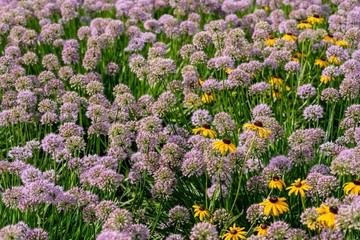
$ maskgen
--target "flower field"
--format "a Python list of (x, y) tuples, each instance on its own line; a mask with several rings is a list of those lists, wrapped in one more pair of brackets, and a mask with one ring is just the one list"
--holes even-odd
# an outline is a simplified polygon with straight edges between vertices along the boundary
[(0, 0), (0, 240), (83, 240), (221, 240), (323, 240), (360, 239), (360, 3), (355, 0), (64, 0)]

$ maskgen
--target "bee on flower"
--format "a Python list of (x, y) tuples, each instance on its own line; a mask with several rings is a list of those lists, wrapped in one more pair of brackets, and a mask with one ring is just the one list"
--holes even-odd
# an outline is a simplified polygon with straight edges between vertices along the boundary
[(265, 207), (264, 210), (264, 214), (267, 216), (271, 215), (276, 216), (278, 216), (284, 213), (289, 211), (289, 208), (287, 203), (285, 201), (287, 200), (283, 197), (279, 198), (275, 196), (270, 196), (269, 198), (258, 204)]
[(193, 205), (194, 211), (194, 216), (195, 218), (198, 217), (200, 221), (203, 221), (210, 218), (210, 214), (208, 210), (202, 206), (200, 205)]
[(291, 186), (286, 188), (286, 190), (290, 190), (288, 194), (289, 196), (293, 193), (294, 193), (296, 197), (300, 192), (301, 197), (305, 197), (305, 191), (307, 191), (312, 187), (306, 184), (306, 180), (301, 180), (299, 177), (295, 182), (291, 184)]
[(204, 124), (200, 127), (197, 127), (192, 130), (192, 131), (194, 134), (198, 134), (198, 133), (203, 136), (206, 137), (210, 136), (209, 137), (209, 138), (214, 139), (216, 136), (217, 135), (215, 131), (211, 129), (210, 125), (208, 124)]

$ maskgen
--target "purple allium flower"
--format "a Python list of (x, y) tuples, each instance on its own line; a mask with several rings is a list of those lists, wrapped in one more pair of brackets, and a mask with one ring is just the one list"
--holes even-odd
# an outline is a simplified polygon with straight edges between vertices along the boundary
[(249, 95), (263, 94), (264, 93), (271, 88), (270, 84), (265, 82), (258, 82), (260, 83), (256, 83), (250, 86), (249, 91)]
[(142, 224), (133, 224), (124, 231), (130, 234), (129, 235), (133, 238), (131, 239), (145, 240), (149, 239), (150, 235), (150, 231), (146, 225)]
[(29, 240), (47, 240), (48, 238), (48, 234), (44, 229), (40, 228), (34, 228), (34, 229), (30, 231), (29, 236)]
[(119, 210), (119, 208), (114, 201), (103, 200), (98, 204), (96, 205), (95, 210), (96, 217), (101, 220), (104, 221), (109, 218), (109, 215), (114, 213), (117, 210)]
[(217, 113), (214, 117), (213, 124), (216, 128), (218, 132), (220, 135), (224, 135), (229, 134), (236, 130), (236, 126), (234, 122), (229, 114), (224, 112), (219, 112), (221, 113)]
[(182, 206), (181, 206), (178, 205), (173, 208), (169, 210), (168, 214), (169, 220), (169, 224), (174, 226), (177, 225), (185, 225), (190, 220), (190, 216), (189, 211), (188, 209)]
[(359, 157), (354, 150), (355, 149), (346, 149), (342, 151), (341, 151), (337, 157), (332, 160), (330, 168), (332, 174), (345, 175), (355, 175), (355, 176), (360, 174), (360, 167), (358, 163), (359, 159)]
[(183, 235), (178, 234), (171, 234), (164, 240), (183, 240), (185, 239), (181, 236)]
[(305, 108), (303, 114), (304, 118), (308, 121), (316, 121), (322, 118), (323, 118), (323, 108), (319, 105), (309, 105), (309, 106)]
[(334, 103), (338, 101), (340, 97), (339, 93), (336, 89), (332, 88), (325, 88), (321, 93), (321, 100), (326, 102), (333, 103)]
[[(207, 67), (210, 69), (220, 70), (224, 70), (228, 68), (233, 69), (234, 67), (234, 61), (228, 56), (222, 56), (220, 57), (215, 57), (210, 59), (207, 63)], [(240, 85), (244, 85), (250, 82), (250, 80), (245, 76), (249, 77), (248, 76), (245, 72), (243, 73), (238, 71), (234, 73), (233, 74), (233, 79), (234, 81), (243, 82), (245, 82)]]
[(28, 232), (31, 231), (27, 225), (23, 222), (18, 222), (17, 224), (13, 225), (8, 225), (0, 229), (0, 239), (5, 239), (3, 240), (12, 239), (17, 239), (22, 240), (29, 239)]
[(250, 84), (250, 78), (249, 74), (242, 70), (238, 68), (237, 68), (231, 72), (228, 77), (228, 80), (234, 84), (236, 85), (234, 86), (239, 86), (243, 87), (249, 84)]
[(207, 124), (211, 122), (212, 121), (212, 117), (211, 116), (207, 110), (205, 110), (199, 109), (201, 110), (196, 110), (193, 114), (191, 118), (191, 119), (193, 126), (202, 126), (203, 124)]
[(201, 176), (203, 174), (204, 170), (204, 162), (203, 157), (201, 152), (196, 150), (191, 150), (184, 155), (184, 158), (181, 169), (184, 176), (185, 176), (189, 177), (193, 175), (197, 176)]
[(101, 232), (100, 233), (96, 238), (96, 240), (131, 240), (133, 239), (131, 235), (130, 234), (126, 232), (121, 232), (116, 230), (112, 231), (110, 230), (106, 230)]
[(217, 240), (218, 238), (218, 233), (215, 226), (207, 222), (203, 222), (195, 224), (191, 231), (190, 238), (190, 240), (199, 240), (203, 239), (212, 240)]
[(64, 149), (65, 145), (64, 143), (64, 139), (59, 135), (51, 133), (50, 133), (43, 138), (41, 142), (41, 146), (43, 150), (49, 153), (55, 153), (60, 151)]
[(252, 114), (254, 118), (262, 116), (271, 116), (273, 113), (270, 107), (266, 104), (260, 104), (256, 106), (252, 109)]
[(285, 239), (285, 238), (287, 235), (288, 231), (290, 228), (289, 224), (286, 223), (282, 221), (278, 221), (271, 223), (271, 224), (267, 232), (267, 236), (272, 239), (276, 240)]
[(264, 214), (264, 206), (262, 206), (258, 204), (253, 204), (249, 206), (246, 211), (246, 219), (252, 224), (261, 223), (267, 220), (269, 217)]
[(299, 97), (299, 98), (303, 99), (307, 99), (311, 97), (316, 95), (317, 91), (315, 87), (314, 87), (310, 84), (304, 84), (306, 85), (299, 86), (298, 89), (297, 94)]
[(290, 159), (284, 156), (279, 156), (271, 158), (268, 166), (271, 167), (275, 167), (281, 170), (282, 171), (286, 172), (290, 172), (292, 168), (292, 163)]
[(359, 94), (359, 90), (360, 86), (359, 82), (356, 78), (352, 79), (354, 78), (345, 77), (343, 81), (341, 82), (339, 92), (342, 98), (346, 100), (353, 100), (357, 98)]
[(335, 143), (331, 142), (327, 142), (321, 145), (320, 144), (320, 149), (319, 151), (320, 153), (325, 155), (326, 156), (334, 156), (338, 155), (341, 151), (346, 149), (346, 148)]
[(99, 48), (91, 48), (86, 51), (82, 64), (83, 63), (84, 68), (87, 70), (94, 70), (98, 64), (101, 58), (102, 57), (101, 52)]
[(42, 27), (39, 37), (41, 42), (48, 44), (51, 44), (57, 39), (64, 35), (64, 30), (61, 24), (57, 24), (56, 23), (52, 24), (49, 24)]

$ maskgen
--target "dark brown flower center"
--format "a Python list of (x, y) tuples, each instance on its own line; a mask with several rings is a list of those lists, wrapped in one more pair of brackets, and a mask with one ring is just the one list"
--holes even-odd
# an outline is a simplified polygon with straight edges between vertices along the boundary
[(211, 96), (211, 93), (205, 93), (209, 96)]
[(353, 182), (355, 185), (360, 185), (360, 179), (354, 179)]
[(274, 203), (278, 202), (278, 198), (275, 196), (271, 196), (269, 199), (270, 202), (273, 203)]
[(206, 209), (202, 206), (200, 206), (199, 209), (200, 211), (204, 211)]
[(237, 233), (237, 231), (235, 230), (230, 230), (230, 232), (232, 235), (236, 235)]
[(287, 33), (288, 36), (293, 36), (293, 34), (291, 33)]
[(223, 139), (222, 141), (224, 142), (222, 143), (229, 144), (232, 142), (228, 139)]
[(339, 213), (338, 212), (338, 207), (334, 206), (331, 206), (330, 208), (330, 212), (334, 213), (335, 214)]
[(262, 122), (258, 121), (256, 121), (255, 120), (254, 125), (258, 127), (263, 127), (263, 126)]
[(266, 224), (262, 224), (260, 225), (261, 229), (265, 229), (263, 230), (267, 229), (267, 225)]
[(295, 183), (295, 187), (297, 187), (298, 188), (302, 186), (302, 184), (300, 182), (296, 182), (298, 183)]
[(273, 179), (275, 181), (281, 180), (280, 179), (280, 177), (278, 176), (273, 176), (272, 180)]
[(328, 37), (333, 38), (333, 35), (332, 34), (328, 34)]
[(203, 124), (202, 127), (206, 129), (210, 129), (210, 125), (208, 124)]
[(314, 18), (320, 18), (320, 16), (316, 14), (317, 15), (313, 15)]
[(303, 21), (302, 22), (302, 23), (307, 24), (309, 22), (305, 20)]
[(270, 39), (274, 39), (274, 36), (270, 35), (269, 38)]
[(319, 59), (322, 61), (326, 61), (326, 59), (324, 58)]

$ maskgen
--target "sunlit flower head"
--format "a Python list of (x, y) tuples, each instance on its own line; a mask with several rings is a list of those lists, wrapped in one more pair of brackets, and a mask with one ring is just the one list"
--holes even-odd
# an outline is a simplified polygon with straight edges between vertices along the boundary
[(333, 36), (334, 35), (329, 34), (327, 36), (326, 34), (323, 38), (323, 39), (325, 42), (329, 42), (333, 44), (335, 44), (336, 41), (335, 40)]
[(264, 210), (264, 214), (268, 216), (270, 215), (277, 216), (278, 216), (290, 210), (289, 209), (289, 208), (285, 198), (279, 198), (275, 196), (270, 196), (269, 198), (258, 204), (265, 207)]
[(318, 15), (315, 15), (308, 17), (307, 20), (309, 23), (314, 24), (322, 24), (324, 20), (323, 18), (322, 18)]
[(232, 227), (231, 226), (222, 237), (222, 239), (227, 240), (231, 240), (246, 239), (245, 234), (246, 236), (246, 231), (242, 231), (246, 228), (243, 228), (237, 227), (235, 223), (234, 223)]
[(243, 127), (246, 131), (250, 131), (250, 130), (258, 132), (258, 133), (261, 138), (263, 138), (267, 139), (270, 134), (272, 134), (272, 131), (268, 129), (267, 129), (263, 126), (262, 122), (258, 121), (253, 122), (255, 123), (247, 123), (243, 125)]
[(321, 226), (325, 228), (336, 227), (335, 224), (336, 215), (338, 214), (338, 207), (336, 206), (328, 206), (324, 204), (321, 204), (320, 208), (316, 208), (316, 212), (321, 215), (317, 218), (317, 221)]
[(336, 45), (343, 47), (350, 47), (351, 46), (350, 43), (349, 43), (345, 40), (338, 40), (337, 42), (336, 40)]
[(320, 82), (326, 84), (335, 79), (334, 77), (326, 75), (321, 75), (320, 80)]
[(340, 64), (341, 62), (341, 60), (336, 56), (331, 56), (328, 58), (328, 62), (331, 63)]
[(206, 124), (203, 124), (201, 127), (197, 127), (192, 130), (192, 131), (194, 134), (198, 134), (198, 133), (203, 136), (206, 137), (210, 137), (208, 138), (214, 139), (216, 136), (217, 135), (215, 131), (211, 129), (210, 125)]
[(226, 70), (225, 70), (227, 74), (229, 74), (234, 70), (230, 68), (226, 68)]
[(230, 152), (235, 152), (236, 148), (234, 144), (228, 139), (224, 139), (222, 140), (218, 140), (213, 142), (213, 149), (218, 149), (221, 153), (225, 153), (229, 151)]
[(194, 211), (194, 216), (195, 218), (198, 217), (200, 221), (203, 221), (210, 218), (210, 214), (208, 210), (202, 206), (200, 205), (193, 205)]
[(288, 190), (290, 190), (288, 194), (289, 196), (293, 193), (297, 196), (300, 192), (301, 197), (305, 197), (305, 191), (307, 191), (312, 187), (306, 184), (306, 180), (301, 180), (299, 177), (295, 182), (290, 185), (293, 185), (285, 189)]
[(351, 194), (355, 194), (359, 195), (360, 193), (360, 179), (355, 179), (351, 182), (348, 182), (344, 184), (344, 191), (346, 195)]
[(281, 179), (280, 178), (279, 176), (273, 176), (268, 185), (270, 189), (271, 188), (276, 188), (280, 190), (281, 192), (283, 188), (286, 188), (286, 186), (285, 182)]
[(269, 81), (269, 82), (271, 86), (276, 86), (274, 85), (278, 86), (281, 86), (283, 84), (283, 80), (280, 78), (276, 77), (272, 77)]

